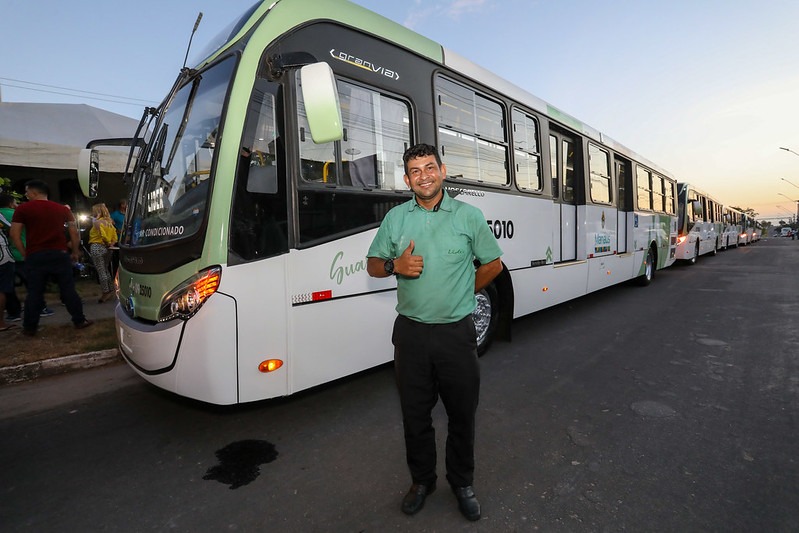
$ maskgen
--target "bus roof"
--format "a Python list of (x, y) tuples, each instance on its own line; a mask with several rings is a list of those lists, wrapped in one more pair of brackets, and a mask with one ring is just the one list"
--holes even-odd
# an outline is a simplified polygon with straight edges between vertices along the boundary
[(446, 67), (502, 94), (640, 163), (675, 181), (675, 176), (608, 136), (519, 87), (436, 42), (421, 35), (406, 27), (347, 0), (264, 0), (258, 5), (254, 6), (225, 29), (213, 42), (223, 42), (202, 61), (200, 66), (207, 64), (255, 29), (269, 15), (269, 33), (275, 38), (303, 24), (317, 20), (328, 20), (341, 23), (395, 44)]

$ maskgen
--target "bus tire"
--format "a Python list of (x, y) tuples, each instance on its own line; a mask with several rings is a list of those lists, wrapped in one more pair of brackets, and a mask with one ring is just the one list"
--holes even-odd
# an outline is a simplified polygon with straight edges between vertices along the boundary
[(655, 273), (655, 255), (652, 249), (653, 248), (649, 248), (646, 258), (645, 262), (644, 273), (635, 280), (639, 286), (648, 286), (652, 281), (654, 277)]
[(696, 264), (699, 254), (699, 241), (697, 241), (695, 249), (695, 253), (694, 255), (688, 262), (689, 265), (693, 265)]
[(477, 337), (477, 348), (478, 356), (482, 356), (489, 348), (493, 340), (499, 321), (499, 299), (497, 290), (493, 282), (480, 291), (475, 295), (477, 302), (477, 306), (472, 314), (475, 326)]

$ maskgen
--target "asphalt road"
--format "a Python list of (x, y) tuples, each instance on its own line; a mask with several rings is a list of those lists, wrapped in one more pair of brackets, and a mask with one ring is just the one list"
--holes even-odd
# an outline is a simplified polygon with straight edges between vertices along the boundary
[[(390, 364), (290, 398), (222, 409), (180, 399), (144, 384), (122, 364), (0, 389), (0, 527), (5, 531), (421, 531), (609, 531), (707, 531), (776, 532), (799, 531), (799, 356), (797, 352), (799, 242), (775, 238), (703, 259), (693, 266), (677, 266), (658, 273), (650, 287), (619, 286), (514, 322), (514, 342), (498, 342), (482, 360), (482, 393), (478, 419), (476, 491), (483, 505), (483, 520), (471, 524), (459, 515), (454, 498), (442, 485), (419, 514), (408, 518), (398, 510), (409, 481), (404, 462), (400, 417)], [(436, 415), (442, 462), (445, 419), (439, 405)]]

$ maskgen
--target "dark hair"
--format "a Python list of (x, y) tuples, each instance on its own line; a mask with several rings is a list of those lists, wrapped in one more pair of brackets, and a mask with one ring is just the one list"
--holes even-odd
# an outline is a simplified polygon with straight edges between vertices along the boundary
[(29, 189), (33, 189), (49, 197), (50, 193), (49, 187), (44, 181), (40, 180), (31, 180), (25, 183), (25, 187)]
[(408, 175), (408, 160), (434, 155), (437, 165), (440, 167), (442, 163), (438, 150), (435, 146), (423, 143), (419, 143), (409, 148), (403, 153), (403, 158), (405, 174)]
[(15, 199), (12, 195), (3, 193), (1, 194), (0, 195), (0, 207), (10, 207), (10, 206)]

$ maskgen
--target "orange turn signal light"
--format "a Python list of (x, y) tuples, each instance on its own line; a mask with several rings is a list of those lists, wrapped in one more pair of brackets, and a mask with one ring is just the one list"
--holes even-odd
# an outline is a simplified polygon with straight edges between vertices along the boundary
[(263, 373), (268, 373), (274, 371), (278, 369), (283, 366), (283, 361), (278, 359), (267, 359), (269, 360), (262, 361), (259, 365), (259, 371)]

